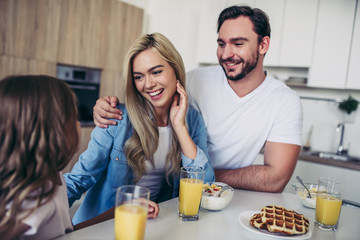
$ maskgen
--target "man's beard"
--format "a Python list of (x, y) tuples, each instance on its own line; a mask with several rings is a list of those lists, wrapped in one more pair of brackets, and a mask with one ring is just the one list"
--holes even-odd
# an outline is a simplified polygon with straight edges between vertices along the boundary
[(242, 58), (241, 58), (239, 63), (244, 63), (244, 66), (241, 72), (238, 74), (234, 76), (229, 76), (229, 74), (227, 72), (225, 67), (223, 66), (224, 62), (229, 61), (231, 61), (231, 59), (223, 60), (221, 60), (220, 64), (223, 69), (226, 76), (228, 80), (237, 81), (241, 80), (242, 79), (253, 70), (255, 69), (258, 63), (259, 55), (259, 51), (257, 51), (255, 55), (248, 61), (247, 62)]

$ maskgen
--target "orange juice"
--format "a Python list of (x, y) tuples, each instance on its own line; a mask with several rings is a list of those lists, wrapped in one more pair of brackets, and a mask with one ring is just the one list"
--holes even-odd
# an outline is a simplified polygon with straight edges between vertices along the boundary
[(143, 240), (144, 238), (145, 229), (147, 216), (147, 209), (143, 207), (135, 205), (126, 204), (116, 207), (115, 212), (115, 240)]
[(324, 194), (326, 195), (321, 194), (317, 196), (316, 205), (316, 220), (320, 223), (326, 225), (336, 225), (338, 221), (341, 209), (342, 201), (342, 200), (333, 196)]
[(185, 178), (181, 178), (180, 181), (179, 205), (179, 212), (182, 214), (192, 216), (197, 215), (199, 208), (201, 197), (202, 195), (203, 181), (197, 179)]

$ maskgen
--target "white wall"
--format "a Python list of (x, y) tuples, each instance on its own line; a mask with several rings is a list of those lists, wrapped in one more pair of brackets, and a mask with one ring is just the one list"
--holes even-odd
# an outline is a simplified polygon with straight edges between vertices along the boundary
[(160, 32), (170, 39), (183, 58), (186, 70), (188, 71), (199, 66), (194, 55), (196, 53), (197, 45), (197, 31), (199, 23), (199, 13), (198, 15), (202, 0), (183, 0), (179, 1), (171, 0), (139, 0), (135, 1), (131, 0), (122, 0), (123, 2), (144, 8), (145, 18), (143, 33), (147, 33)]
[[(145, 17), (144, 20), (144, 33), (161, 32), (170, 39), (183, 57), (186, 70), (190, 70), (199, 66), (196, 60), (197, 58), (196, 53), (198, 41), (198, 27), (200, 19), (198, 14), (203, 0), (183, 0), (179, 1), (171, 0), (121, 0), (139, 7), (144, 8)], [(342, 119), (342, 113), (337, 109), (338, 105), (332, 102), (308, 100), (302, 100), (304, 116), (303, 143), (305, 143), (308, 132), (311, 126), (313, 126), (313, 132), (311, 141), (312, 149), (323, 151), (335, 151), (339, 142), (339, 133), (336, 132), (336, 126)], [(294, 88), (300, 96), (307, 96), (338, 99), (347, 97), (349, 93), (358, 100), (360, 100), (360, 91), (330, 90), (303, 88)], [(360, 156), (360, 116), (357, 116), (355, 122), (346, 124), (345, 131), (345, 146), (350, 145), (349, 152), (351, 155)], [(360, 109), (355, 114), (359, 115)], [(208, 23), (212, 25), (217, 23)], [(294, 74), (299, 76), (299, 73)]]
[(149, 0), (148, 10), (149, 18), (148, 32), (160, 32), (169, 38), (182, 56), (183, 58), (186, 70), (190, 70), (198, 66), (194, 54), (197, 48), (197, 29), (200, 18), (198, 14), (201, 0), (183, 0), (179, 1), (159, 0)]

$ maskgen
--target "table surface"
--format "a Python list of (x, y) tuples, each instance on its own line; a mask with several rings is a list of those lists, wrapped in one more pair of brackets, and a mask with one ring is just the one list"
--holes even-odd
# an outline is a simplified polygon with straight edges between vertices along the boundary
[[(289, 193), (268, 193), (239, 190), (235, 190), (234, 197), (227, 207), (221, 211), (213, 212), (202, 210), (199, 213), (200, 221), (192, 222), (184, 222), (179, 219), (177, 214), (178, 204), (178, 198), (173, 199), (159, 204), (160, 208), (160, 213), (156, 219), (149, 219), (146, 226), (145, 239), (152, 239), (156, 240), (165, 239), (173, 239), (171, 240), (184, 239), (188, 240), (195, 239), (238, 239), (236, 240), (249, 239), (257, 240), (262, 239), (276, 239), (276, 236), (265, 236), (256, 232), (250, 231), (242, 226), (239, 222), (239, 215), (243, 212), (251, 210), (260, 212), (262, 207), (268, 205), (279, 205), (305, 215), (310, 221), (310, 230), (312, 235), (311, 239), (342, 240), (360, 239), (360, 208), (348, 206), (343, 206), (341, 213), (338, 231), (334, 232), (323, 231), (314, 226), (315, 210), (303, 206), (298, 200), (295, 194)], [(57, 239), (85, 239), (98, 240), (114, 239), (114, 220), (113, 219), (70, 233)], [(302, 239), (298, 235), (295, 239)]]

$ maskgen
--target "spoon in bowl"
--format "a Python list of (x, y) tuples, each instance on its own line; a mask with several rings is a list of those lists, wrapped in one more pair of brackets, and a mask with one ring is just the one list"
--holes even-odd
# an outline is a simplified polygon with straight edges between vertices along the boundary
[(307, 191), (308, 192), (308, 196), (306, 197), (311, 198), (311, 194), (309, 190), (305, 185), (302, 180), (299, 176), (296, 176), (296, 178), (303, 187), (304, 185), (304, 187)]

